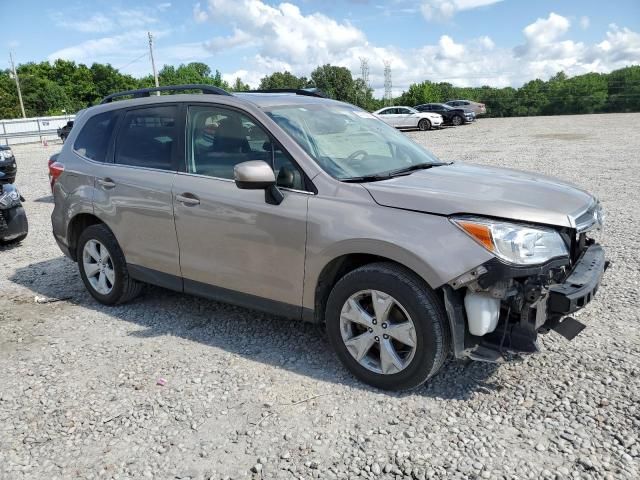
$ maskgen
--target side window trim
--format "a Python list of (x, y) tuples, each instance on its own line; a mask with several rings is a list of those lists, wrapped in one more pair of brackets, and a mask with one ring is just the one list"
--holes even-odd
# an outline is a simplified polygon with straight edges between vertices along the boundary
[[(134, 106), (122, 109), (118, 111), (118, 116), (112, 137), (110, 141), (105, 163), (110, 163), (116, 166), (128, 168), (132, 168), (145, 169), (162, 172), (174, 173), (178, 172), (181, 164), (180, 159), (181, 151), (184, 158), (184, 147), (183, 143), (184, 139), (180, 132), (185, 130), (184, 111), (184, 104), (180, 102), (171, 102), (169, 103), (154, 103)], [(115, 162), (115, 155), (118, 139), (123, 128), (124, 123), (124, 119), (129, 112), (140, 110), (155, 108), (158, 107), (175, 107), (177, 111), (176, 118), (176, 141), (173, 142), (171, 154), (171, 169), (161, 169), (153, 167), (145, 167), (137, 165), (131, 165), (119, 164)]]
[(227, 181), (233, 181), (233, 179), (190, 173), (188, 167), (187, 163), (191, 157), (192, 143), (189, 138), (191, 128), (189, 110), (190, 107), (206, 107), (223, 109), (229, 110), (245, 116), (258, 127), (262, 129), (269, 138), (271, 145), (271, 167), (274, 169), (276, 147), (289, 157), (295, 168), (297, 168), (302, 176), (305, 190), (290, 189), (286, 187), (277, 187), (284, 190), (309, 194), (318, 194), (317, 189), (309, 177), (296, 160), (272, 134), (264, 125), (250, 113), (235, 106), (211, 102), (185, 102), (184, 141), (184, 159), (182, 168), (179, 172), (189, 175), (193, 175)]

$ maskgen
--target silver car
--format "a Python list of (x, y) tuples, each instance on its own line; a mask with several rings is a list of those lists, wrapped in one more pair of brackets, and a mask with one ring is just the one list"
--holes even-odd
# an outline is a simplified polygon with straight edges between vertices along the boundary
[(327, 326), (328, 338), (344, 365), (361, 380), (384, 390), (413, 388), (435, 375), (449, 356), (495, 362), (503, 361), (509, 352), (531, 353), (538, 350), (537, 335), (552, 330), (572, 339), (585, 325), (567, 316), (592, 301), (607, 265), (603, 249), (589, 235), (602, 225), (603, 212), (595, 196), (559, 180), (531, 173), (459, 163), (446, 163), (359, 107), (314, 96), (308, 92), (229, 94), (214, 87), (201, 86), (202, 94), (178, 93), (194, 86), (158, 88), (175, 92), (170, 95), (151, 95), (157, 88), (115, 94), (79, 115), (59, 156), (49, 166), (55, 205), (52, 216), (53, 233), (63, 252), (77, 262), (84, 285), (97, 301), (110, 305), (132, 300), (146, 283)]
[(455, 108), (461, 108), (472, 111), (477, 116), (486, 114), (486, 108), (485, 104), (468, 100), (452, 100), (445, 103), (445, 104)]
[(441, 115), (433, 112), (420, 112), (410, 107), (403, 106), (397, 107), (386, 107), (373, 112), (373, 115), (380, 119), (389, 125), (398, 128), (416, 128), (422, 131), (429, 130), (434, 127), (440, 127), (443, 123), (443, 119)]

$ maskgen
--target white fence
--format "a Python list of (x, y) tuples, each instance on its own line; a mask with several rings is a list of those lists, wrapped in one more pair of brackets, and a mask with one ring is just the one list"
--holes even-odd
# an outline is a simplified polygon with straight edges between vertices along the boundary
[(65, 125), (70, 120), (74, 119), (75, 115), (66, 115), (64, 116), (38, 117), (20, 119), (0, 120), (0, 144), (7, 145), (12, 145), (24, 143), (42, 142), (44, 140), (48, 141), (57, 139), (57, 129)]

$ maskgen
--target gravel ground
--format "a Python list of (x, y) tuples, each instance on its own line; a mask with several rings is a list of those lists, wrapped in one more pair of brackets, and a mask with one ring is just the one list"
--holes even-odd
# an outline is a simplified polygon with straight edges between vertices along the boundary
[[(306, 478), (379, 478), (392, 479), (455, 478), (563, 478), (610, 479), (638, 478), (640, 466), (640, 387), (639, 284), (640, 138), (635, 127), (640, 124), (640, 113), (565, 117), (483, 119), (469, 126), (408, 134), (443, 158), (532, 170), (568, 179), (599, 195), (607, 212), (607, 230), (599, 236), (613, 262), (596, 300), (578, 316), (589, 327), (571, 343), (553, 333), (542, 338), (544, 352), (504, 366), (451, 362), (428, 385), (407, 394), (392, 394), (374, 390), (356, 381), (340, 366), (317, 327), (150, 287), (134, 304), (112, 308), (100, 306), (85, 292), (75, 265), (61, 255), (50, 233), (51, 198), (46, 175), (46, 158), (59, 147), (21, 146), (14, 148), (20, 167), (18, 179), (32, 228), (28, 239), (19, 247), (0, 249), (0, 479), (55, 478)], [(53, 303), (36, 303), (36, 297), (64, 299)]]

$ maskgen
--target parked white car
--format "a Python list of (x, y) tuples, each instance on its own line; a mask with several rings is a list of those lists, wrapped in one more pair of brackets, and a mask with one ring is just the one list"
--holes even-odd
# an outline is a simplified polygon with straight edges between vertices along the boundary
[(440, 114), (428, 112), (420, 112), (411, 107), (403, 106), (386, 107), (372, 113), (373, 115), (382, 120), (389, 125), (398, 128), (416, 128), (422, 131), (430, 130), (431, 128), (441, 126), (443, 122), (443, 118)]

